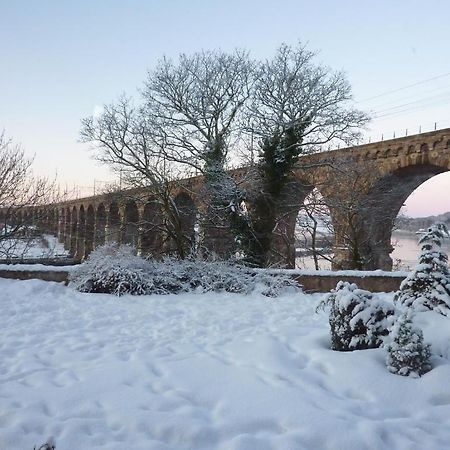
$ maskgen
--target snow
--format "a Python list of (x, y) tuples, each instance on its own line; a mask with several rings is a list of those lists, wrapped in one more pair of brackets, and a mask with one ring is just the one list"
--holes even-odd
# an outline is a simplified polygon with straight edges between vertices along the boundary
[(42, 236), (31, 239), (7, 239), (0, 241), (0, 250), (2, 254), (2, 257), (15, 258), (29, 258), (27, 259), (42, 258), (67, 257), (69, 254), (57, 237), (51, 234), (43, 234)]
[[(341, 353), (329, 349), (328, 316), (314, 312), (321, 296), (298, 294), (273, 299), (258, 295), (218, 294), (191, 294), (137, 297), (79, 293), (61, 284), (32, 280), (24, 281), (0, 280), (0, 326), (2, 333), (0, 344), (0, 449), (5, 450), (31, 449), (53, 435), (57, 450), (99, 449), (168, 450), (304, 450), (375, 450), (379, 449), (428, 450), (446, 449), (450, 440), (450, 391), (447, 384), (450, 374), (450, 319), (430, 311), (417, 314), (426, 341), (433, 344), (432, 370), (417, 380), (390, 374), (385, 365), (385, 349), (376, 349)], [(391, 301), (393, 294), (382, 294), (384, 300)]]
[(65, 265), (59, 266), (55, 265), (33, 264), (0, 264), (0, 271), (36, 271), (40, 272), (44, 271), (55, 272), (68, 272), (72, 271), (77, 267), (74, 265)]

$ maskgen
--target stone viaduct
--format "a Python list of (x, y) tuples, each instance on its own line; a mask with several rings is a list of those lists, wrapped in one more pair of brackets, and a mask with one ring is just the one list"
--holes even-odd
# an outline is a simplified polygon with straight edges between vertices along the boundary
[[(370, 270), (378, 268), (388, 270), (392, 269), (391, 250), (391, 235), (393, 223), (401, 207), (409, 195), (422, 183), (437, 174), (450, 170), (450, 128), (437, 131), (336, 150), (303, 156), (291, 177), (287, 193), (280, 209), (278, 224), (274, 232), (274, 246), (279, 259), (274, 259), (274, 265), (293, 267), (295, 259), (294, 235), (296, 218), (308, 194), (315, 188), (319, 190), (329, 208), (335, 234), (334, 241), (334, 268), (354, 268), (354, 252), (358, 252), (363, 262), (359, 268)], [(166, 251), (170, 243), (165, 239), (162, 224), (164, 218), (159, 206), (148, 189), (128, 190), (118, 197), (112, 194), (95, 196), (68, 201), (40, 208), (38, 216), (41, 228), (55, 234), (76, 259), (82, 260), (96, 247), (108, 241), (113, 241), (135, 245), (139, 253), (157, 255)], [(197, 210), (201, 207), (198, 195), (202, 186), (201, 176), (181, 181), (175, 195), (175, 201), (182, 214), (182, 225), (187, 235), (194, 236), (198, 229), (196, 224)], [(250, 168), (242, 168), (231, 172), (234, 178), (243, 180), (243, 185), (250, 191), (257, 181), (248, 175)], [(450, 192), (443, 192), (442, 196), (449, 196)], [(248, 207), (251, 208), (251, 194)], [(33, 211), (23, 213), (32, 215)]]

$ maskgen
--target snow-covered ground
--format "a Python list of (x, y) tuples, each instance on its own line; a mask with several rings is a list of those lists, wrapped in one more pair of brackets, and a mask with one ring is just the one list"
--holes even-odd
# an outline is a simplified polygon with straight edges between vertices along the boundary
[(9, 239), (0, 241), (0, 259), (7, 257), (8, 258), (28, 258), (32, 259), (43, 258), (68, 257), (68, 252), (60, 242), (56, 236), (49, 234), (42, 234), (44, 235), (30, 239)]
[(60, 284), (34, 280), (24, 281), (0, 280), (0, 330), (0, 450), (30, 450), (51, 435), (56, 440), (56, 450), (101, 449), (163, 450), (167, 449), (200, 450), (307, 450), (448, 449), (450, 441), (450, 319), (431, 312), (419, 315), (426, 339), (433, 343), (433, 370), (418, 380), (389, 374), (384, 363), (384, 349), (340, 353), (329, 350), (327, 314), (314, 312), (319, 296), (295, 294), (275, 299), (254, 295), (215, 294), (141, 297), (82, 294)]

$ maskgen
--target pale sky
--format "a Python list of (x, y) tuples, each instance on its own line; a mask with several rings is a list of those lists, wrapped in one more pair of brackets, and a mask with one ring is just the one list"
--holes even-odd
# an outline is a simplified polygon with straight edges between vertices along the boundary
[[(450, 127), (450, 61), (448, 57), (450, 5), (447, 1), (383, 0), (369, 1), (237, 0), (218, 1), (212, 0), (131, 0), (125, 1), (103, 0), (39, 0), (0, 0), (0, 128), (24, 146), (28, 154), (35, 155), (35, 168), (40, 174), (57, 175), (63, 184), (80, 185), (82, 191), (91, 194), (94, 183), (112, 178), (109, 171), (93, 162), (86, 147), (79, 143), (80, 119), (93, 113), (96, 107), (114, 100), (123, 92), (136, 95), (150, 69), (162, 55), (175, 56), (182, 52), (189, 53), (203, 49), (223, 49), (246, 48), (256, 58), (269, 58), (281, 43), (295, 44), (298, 40), (309, 43), (309, 48), (320, 51), (318, 60), (335, 69), (346, 71), (359, 107), (377, 115), (366, 134), (373, 141), (403, 134), (432, 129), (436, 121), (439, 128)], [(450, 211), (450, 174), (443, 174), (424, 184), (407, 202), (407, 215), (420, 216)], [(400, 89), (418, 83), (415, 87)]]

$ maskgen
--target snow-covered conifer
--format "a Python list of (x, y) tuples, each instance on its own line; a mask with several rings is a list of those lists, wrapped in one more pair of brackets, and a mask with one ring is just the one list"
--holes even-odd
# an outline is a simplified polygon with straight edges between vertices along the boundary
[(395, 301), (407, 307), (412, 307), (417, 310), (434, 310), (444, 315), (450, 314), (450, 272), (448, 264), (448, 256), (441, 248), (441, 244), (444, 237), (449, 234), (445, 224), (436, 224), (428, 228), (418, 241), (421, 247), (418, 264), (410, 275), (402, 282), (399, 290), (394, 297)]
[(388, 318), (395, 313), (391, 305), (375, 297), (369, 292), (358, 288), (356, 284), (340, 281), (335, 288), (323, 298), (319, 305), (318, 309), (330, 307), (329, 321), (331, 329), (331, 349), (341, 351), (348, 351), (380, 347), (383, 341), (383, 337), (388, 334)]
[(390, 372), (404, 376), (418, 377), (431, 370), (431, 365), (429, 360), (431, 355), (429, 344), (424, 344), (422, 331), (418, 328), (414, 327), (412, 322), (413, 318), (413, 311), (407, 308), (404, 313), (398, 318), (390, 333), (391, 342), (387, 346), (388, 355), (386, 361), (387, 366)]

